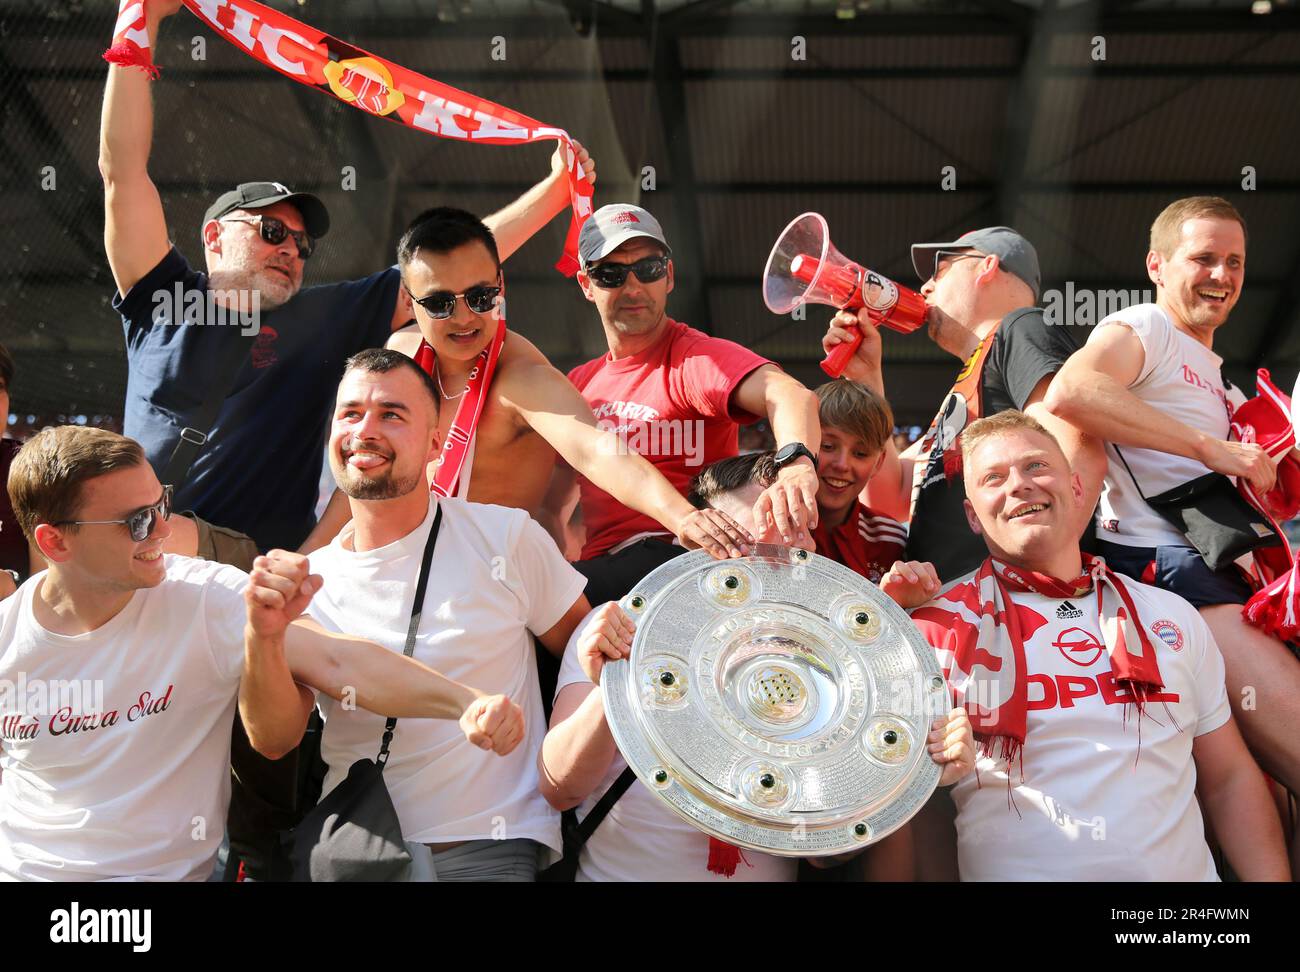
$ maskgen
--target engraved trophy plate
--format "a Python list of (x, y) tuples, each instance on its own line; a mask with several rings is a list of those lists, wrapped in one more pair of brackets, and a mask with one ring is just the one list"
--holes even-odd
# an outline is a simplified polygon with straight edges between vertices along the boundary
[(949, 694), (933, 651), (903, 611), (863, 577), (836, 562), (793, 548), (759, 544), (750, 557), (717, 562), (701, 550), (683, 555), (653, 571), (619, 603), (638, 625), (629, 659), (605, 664), (601, 681), (607, 720), (621, 753), (642, 783), (693, 826), (731, 844), (778, 855), (804, 857), (841, 854), (877, 841), (905, 824), (930, 797), (942, 774), (925, 747), (930, 723), (949, 709)]

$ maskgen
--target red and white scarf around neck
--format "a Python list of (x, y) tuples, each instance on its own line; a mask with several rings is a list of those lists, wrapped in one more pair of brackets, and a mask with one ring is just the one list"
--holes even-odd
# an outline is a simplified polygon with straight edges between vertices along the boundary
[[(185, 6), (209, 27), (256, 60), (294, 80), (313, 87), (370, 114), (395, 120), (414, 130), (457, 140), (497, 145), (515, 145), (553, 139), (565, 144), (569, 193), (573, 213), (563, 253), (555, 267), (570, 277), (578, 270), (577, 241), (582, 224), (592, 211), (593, 185), (578, 162), (569, 135), (565, 131), (417, 73), (358, 48), (253, 0), (183, 0)], [(147, 0), (121, 0), (111, 47), (102, 56), (112, 64), (141, 67), (155, 79), (159, 73), (151, 58), (147, 27)]]
[[(457, 485), (463, 482), (465, 488), (458, 494), (467, 497), (470, 472), (464, 468), (472, 452), (477, 426), (488, 396), (492, 379), (499, 359), (507, 329), (504, 315), (498, 321), (496, 331), (491, 342), (479, 355), (468, 377), (467, 383), (451, 425), (443, 442), (431, 491), (442, 497), (457, 495)], [(414, 360), (431, 377), (435, 377), (436, 357), (433, 347), (423, 339)]]
[[(1155, 652), (1122, 577), (1108, 568), (1102, 559), (1083, 554), (1083, 573), (1069, 582), (986, 558), (974, 576), (980, 615), (979, 627), (959, 639), (954, 648), (952, 678), (958, 701), (965, 703), (983, 754), (1004, 758), (1009, 764), (1019, 761), (1027, 732), (1028, 693), (1027, 662), (1018, 612), (1014, 608), (1014, 594), (1032, 592), (1051, 598), (1080, 598), (1097, 587), (1098, 619), (1116, 683), (1132, 693), (1140, 720), (1147, 696), (1163, 687)], [(1000, 752), (993, 751), (1000, 739)]]

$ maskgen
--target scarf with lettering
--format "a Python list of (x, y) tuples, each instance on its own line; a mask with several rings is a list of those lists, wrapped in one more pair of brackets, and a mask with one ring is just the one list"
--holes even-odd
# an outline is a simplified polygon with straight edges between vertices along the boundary
[[(1116, 683), (1132, 695), (1140, 720), (1147, 696), (1163, 687), (1155, 652), (1121, 576), (1110, 570), (1101, 558), (1083, 554), (1083, 573), (1068, 581), (986, 558), (973, 578), (978, 604), (966, 603), (980, 617), (978, 627), (963, 627), (955, 649), (950, 681), (959, 700), (966, 704), (983, 755), (1007, 759), (1008, 767), (1019, 760), (1023, 779), (1022, 751), (1027, 731), (1028, 694), (1027, 663), (1019, 613), (1015, 608), (1014, 594), (1032, 592), (1051, 598), (1081, 598), (1097, 587), (1098, 619)], [(1000, 752), (993, 751), (1000, 741)]]
[[(464, 467), (473, 445), (473, 441), (506, 335), (506, 321), (503, 315), (499, 320), (493, 340), (479, 355), (468, 377), (467, 383), (451, 425), (441, 447), (431, 491), (443, 497), (455, 495)], [(416, 364), (432, 377), (436, 377), (436, 357), (433, 347), (423, 339), (415, 357)], [(468, 487), (468, 474), (465, 478)]]
[[(593, 186), (580, 165), (567, 132), (412, 71), (356, 47), (252, 0), (183, 0), (186, 7), (219, 34), (268, 67), (364, 111), (440, 137), (497, 145), (514, 145), (552, 139), (564, 143), (572, 217), (563, 254), (555, 267), (569, 277), (578, 269), (577, 242), (582, 223), (591, 214)], [(150, 0), (121, 0), (112, 46), (102, 56), (112, 64), (141, 67), (156, 79), (159, 73), (151, 58), (145, 9)]]

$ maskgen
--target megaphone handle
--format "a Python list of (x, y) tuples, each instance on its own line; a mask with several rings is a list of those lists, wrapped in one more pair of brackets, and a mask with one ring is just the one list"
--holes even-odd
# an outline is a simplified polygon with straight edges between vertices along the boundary
[(822, 370), (831, 378), (840, 378), (849, 362), (858, 349), (863, 339), (862, 330), (857, 326), (852, 326), (848, 328), (853, 336), (849, 341), (843, 342), (835, 346), (821, 363)]

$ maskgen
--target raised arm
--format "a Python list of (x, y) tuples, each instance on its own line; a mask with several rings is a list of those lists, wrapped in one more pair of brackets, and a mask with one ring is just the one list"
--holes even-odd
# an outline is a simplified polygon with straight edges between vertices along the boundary
[(545, 799), (559, 811), (578, 805), (592, 793), (607, 773), (617, 749), (605, 719), (602, 694), (598, 684), (600, 667), (604, 658), (627, 657), (635, 630), (632, 621), (612, 601), (594, 612), (578, 632), (576, 649), (583, 658), (583, 668), (593, 681), (566, 685), (556, 699), (550, 727), (538, 756), (540, 788)]
[[(828, 354), (839, 344), (851, 340), (852, 336), (847, 328), (854, 325), (862, 331), (863, 339), (841, 376), (860, 383), (882, 398), (886, 398), (881, 360), (882, 346), (879, 331), (863, 311), (861, 320), (845, 310), (834, 315), (822, 342), (824, 351)], [(910, 520), (911, 492), (915, 457), (908, 454), (911, 450), (900, 454), (891, 436), (885, 445), (885, 459), (880, 469), (867, 484), (861, 497), (863, 503), (901, 522)]]
[[(817, 397), (798, 381), (771, 364), (766, 364), (749, 374), (732, 392), (732, 406), (738, 409), (767, 418), (778, 448), (796, 442), (803, 443), (814, 456), (818, 455), (820, 444), (820, 423)], [(817, 525), (818, 513), (816, 499), (819, 483), (815, 464), (805, 457), (799, 457), (782, 468), (775, 483), (761, 494), (754, 507), (755, 524), (760, 528), (771, 517), (786, 544), (810, 546), (811, 530)]]
[(1256, 444), (1223, 441), (1186, 425), (1141, 400), (1129, 390), (1143, 372), (1146, 352), (1139, 337), (1127, 325), (1116, 323), (1105, 326), (1102, 331), (1068, 359), (1049, 385), (1044, 403), (1047, 411), (1096, 439), (1195, 459), (1213, 471), (1232, 476), (1246, 476), (1259, 492), (1267, 492), (1273, 485), (1275, 470), (1265, 451)]
[(1289, 881), (1290, 877), (1286, 849), (1278, 814), (1268, 793), (1263, 774), (1245, 746), (1234, 720), (1230, 718), (1222, 727), (1194, 738), (1192, 750), (1197, 772), (1197, 790), (1209, 821), (1235, 872), (1244, 881)]
[[(160, 196), (147, 171), (153, 131), (153, 110), (149, 76), (141, 68), (109, 65), (101, 121), (99, 167), (105, 190), (105, 249), (119, 293), (124, 295), (167, 254), (170, 244)], [(155, 52), (159, 23), (180, 9), (180, 0), (151, 0), (146, 6), (150, 49)]]
[[(569, 207), (570, 202), (563, 143), (559, 143), (551, 158), (551, 171), (548, 177), (535, 185), (518, 198), (497, 212), (485, 217), (484, 222), (496, 237), (500, 260), (506, 260), (556, 215)], [(591, 183), (595, 182), (595, 163), (585, 148), (575, 140), (573, 144), (578, 154), (578, 160)]]
[(240, 692), (240, 707), (252, 746), (271, 758), (278, 758), (299, 743), (314, 701), (310, 688), (384, 716), (457, 719), (470, 743), (505, 755), (524, 738), (523, 709), (502, 695), (487, 695), (445, 677), (416, 661), (361, 638), (328, 632), (311, 620), (297, 617), (320, 586), (321, 578), (310, 574), (307, 557), (283, 550), (256, 559), (246, 596), (248, 619), (245, 635), (245, 666)]
[(746, 531), (720, 510), (696, 510), (650, 462), (627, 447), (614, 432), (599, 428), (588, 404), (566, 377), (543, 359), (520, 366), (507, 377), (500, 394), (517, 409), (527, 423), (556, 449), (568, 464), (626, 506), (655, 519), (680, 539), (687, 548), (702, 548), (717, 558), (742, 556), (744, 548), (753, 541)]

